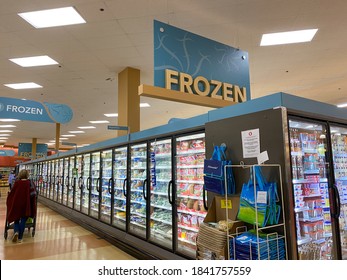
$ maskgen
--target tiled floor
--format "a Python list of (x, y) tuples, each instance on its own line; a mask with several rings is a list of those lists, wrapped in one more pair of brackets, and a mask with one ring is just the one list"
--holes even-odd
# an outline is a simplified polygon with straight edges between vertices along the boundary
[[(36, 228), (34, 236), (26, 229), (22, 243), (13, 243), (11, 239), (13, 233), (12, 229), (8, 230), (8, 237), (5, 241), (4, 234), (0, 240), (0, 260), (27, 260), (31, 259), (42, 260), (46, 259), (53, 260), (133, 260), (136, 259), (111, 244), (73, 222), (69, 220), (50, 209), (39, 203), (37, 211), (38, 211), (36, 223)], [(6, 205), (7, 189), (1, 188), (0, 207), (0, 229), (3, 234), (5, 231)]]

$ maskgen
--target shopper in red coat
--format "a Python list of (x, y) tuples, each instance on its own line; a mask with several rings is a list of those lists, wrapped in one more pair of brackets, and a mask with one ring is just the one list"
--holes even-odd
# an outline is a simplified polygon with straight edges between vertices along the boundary
[(25, 228), (26, 221), (30, 217), (34, 218), (36, 215), (36, 189), (34, 184), (29, 178), (29, 172), (24, 169), (19, 172), (18, 177), (8, 195), (7, 200), (7, 222), (10, 223), (14, 222), (14, 234), (12, 238), (12, 242), (22, 241), (23, 235)]

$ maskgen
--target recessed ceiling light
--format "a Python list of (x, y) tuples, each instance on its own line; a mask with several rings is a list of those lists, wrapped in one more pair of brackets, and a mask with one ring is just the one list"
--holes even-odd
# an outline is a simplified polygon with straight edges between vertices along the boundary
[(14, 131), (11, 130), (0, 130), (0, 133), (10, 133)]
[(4, 85), (13, 89), (23, 89), (38, 88), (42, 88), (42, 86), (32, 82), (27, 82), (29, 83), (24, 83), (8, 84), (4, 84)]
[(59, 63), (57, 62), (48, 56), (46, 55), (42, 56), (26, 57), (21, 58), (17, 58), (9, 59), (11, 61), (23, 67), (31, 67), (37, 66), (54, 65)]
[(104, 116), (109, 117), (118, 117), (118, 113), (107, 113), (109, 114), (104, 114)]
[(52, 9), (22, 13), (17, 14), (25, 20), (36, 28), (44, 28), (58, 26), (62, 26), (69, 25), (86, 23), (86, 22), (73, 7), (66, 7), (62, 8)]
[(86, 133), (83, 131), (69, 131), (69, 133), (76, 134)]
[(337, 107), (342, 108), (347, 107), (347, 103), (342, 103), (344, 104), (338, 104)]
[(263, 34), (261, 41), (260, 46), (268, 46), (273, 45), (288, 44), (295, 43), (308, 42), (312, 40), (318, 30), (319, 29), (309, 29), (305, 30), (302, 30), (285, 32), (271, 33), (267, 34)]
[(75, 137), (76, 135), (71, 134), (68, 134), (64, 135), (60, 135), (63, 137)]
[(140, 107), (142, 108), (146, 107), (150, 107), (150, 104), (146, 103), (140, 103)]
[(93, 126), (81, 126), (77, 128), (81, 129), (94, 129), (97, 127)]
[(100, 120), (98, 121), (88, 121), (91, 123), (96, 124), (109, 123), (109, 121), (105, 120)]
[(18, 119), (0, 119), (0, 122), (17, 122), (21, 120)]
[(15, 125), (0, 125), (0, 128), (10, 128), (17, 127)]

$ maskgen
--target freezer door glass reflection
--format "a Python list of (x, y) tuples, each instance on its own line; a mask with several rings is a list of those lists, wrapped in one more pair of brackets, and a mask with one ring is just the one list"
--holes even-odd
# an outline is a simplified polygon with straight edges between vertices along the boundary
[(101, 193), (100, 218), (103, 222), (110, 223), (111, 223), (111, 202), (112, 192), (111, 188), (112, 182), (112, 150), (101, 151), (102, 165), (102, 169), (101, 167), (102, 172), (101, 187)]
[(83, 167), (81, 172), (81, 209), (82, 213), (89, 214), (89, 194), (91, 181), (90, 174), (90, 163), (91, 159), (90, 154), (85, 154), (83, 157), (83, 161), (82, 163)]
[(90, 210), (90, 215), (95, 218), (99, 218), (99, 206), (100, 186), (100, 152), (94, 152), (96, 153), (92, 153), (91, 170), (91, 189)]
[(342, 260), (347, 260), (347, 128), (335, 127), (331, 127), (331, 139), (333, 155), (334, 168), (335, 182), (338, 192), (340, 204), (339, 227), (340, 231), (342, 255)]
[(131, 146), (131, 171), (130, 194), (130, 218), (129, 231), (134, 234), (144, 238), (146, 237), (146, 215), (147, 195), (146, 190), (147, 158), (147, 144), (141, 144), (137, 145)]
[(172, 207), (170, 200), (172, 201), (172, 147), (171, 140), (164, 140), (160, 141), (152, 142), (150, 148), (150, 189), (151, 193), (150, 202), (150, 240), (167, 248), (172, 249)]
[(178, 242), (177, 251), (194, 258), (196, 254), (196, 239), (198, 232), (200, 223), (202, 223), (206, 214), (206, 210), (203, 203), (203, 186), (204, 182), (203, 177), (203, 167), (205, 156), (205, 133), (181, 137), (176, 139), (176, 165), (176, 174), (177, 198), (176, 196), (177, 212)]
[(322, 125), (313, 123), (289, 120), (290, 134), (291, 155), (292, 173), (292, 184), (294, 196), (297, 242), (299, 259), (317, 259), (321, 260), (332, 259), (332, 249), (333, 243), (329, 201), (326, 151), (327, 147), (326, 142), (326, 127)]
[(127, 161), (128, 151), (127, 147), (123, 147), (114, 149), (114, 165), (113, 172), (114, 188), (113, 193), (114, 191), (113, 219), (112, 224), (118, 228), (125, 230), (126, 228), (126, 203), (127, 205), (126, 196), (127, 169)]
[(75, 196), (74, 209), (76, 209), (78, 211), (82, 210), (81, 209), (81, 191), (82, 187), (81, 176), (83, 165), (82, 160), (83, 162), (83, 157), (82, 155), (78, 155), (76, 158), (76, 168), (75, 170), (77, 171), (76, 178)]

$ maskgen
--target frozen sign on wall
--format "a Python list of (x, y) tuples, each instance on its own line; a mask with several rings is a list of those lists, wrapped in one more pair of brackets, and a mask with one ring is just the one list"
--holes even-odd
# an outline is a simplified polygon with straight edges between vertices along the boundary
[(71, 108), (66, 105), (62, 104), (57, 104), (45, 102), (41, 103), (35, 101), (18, 99), (12, 98), (0, 97), (0, 118), (7, 118), (23, 120), (36, 121), (40, 122), (63, 123), (61, 124), (67, 123), (72, 119), (73, 115)]
[(241, 132), (242, 142), (243, 154), (243, 158), (255, 158), (259, 156), (260, 152), (260, 136), (259, 129), (253, 129), (251, 130), (243, 131)]
[(160, 87), (181, 92), (236, 102), (243, 102), (250, 99), (250, 83), (249, 72), (248, 53), (244, 51), (175, 27), (158, 21), (154, 21), (154, 85)]

